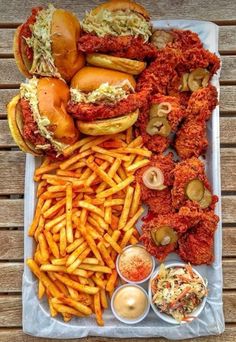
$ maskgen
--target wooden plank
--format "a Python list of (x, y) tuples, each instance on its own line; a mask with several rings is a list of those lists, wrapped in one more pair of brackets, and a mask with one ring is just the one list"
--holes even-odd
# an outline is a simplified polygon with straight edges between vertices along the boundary
[(4, 231), (0, 230), (0, 247), (1, 245), (0, 252), (0, 260), (22, 260), (24, 256), (24, 251), (23, 244), (24, 240), (23, 231), (14, 231), (8, 230), (10, 231)]
[[(0, 195), (2, 194), (6, 195), (11, 194), (24, 194), (24, 178), (25, 156), (24, 152), (18, 151), (0, 151), (0, 175), (1, 173), (0, 182)], [(236, 191), (236, 150), (232, 148), (221, 148), (221, 162), (222, 184), (222, 191)], [(234, 130), (234, 126), (229, 126), (228, 123), (225, 127), (225, 134), (229, 136), (227, 142), (235, 142), (233, 137), (231, 137), (231, 133), (230, 129), (226, 130), (228, 126)], [(234, 123), (236, 127), (236, 119), (236, 118), (234, 118)], [(0, 127), (2, 122), (0, 119)], [(0, 135), (1, 137), (1, 130)]]
[[(221, 114), (225, 114), (227, 113), (231, 114), (236, 112), (235, 102), (236, 94), (236, 86), (221, 86), (220, 93), (220, 110)], [(0, 89), (0, 118), (2, 118), (6, 117), (6, 105), (11, 99), (14, 96), (18, 93), (18, 89)]]
[[(25, 77), (21, 75), (16, 66), (14, 59), (10, 58), (5, 58), (7, 59), (1, 59), (0, 62), (1, 85), (2, 88), (14, 85), (18, 85), (19, 83), (24, 81)], [(223, 82), (227, 82), (236, 83), (236, 56), (222, 56), (222, 62), (221, 81)]]
[(236, 142), (236, 117), (221, 117), (220, 120), (220, 140), (221, 144), (235, 144)]
[[(58, 342), (58, 339), (42, 339), (34, 337), (27, 335), (25, 335), (21, 329), (0, 329), (0, 342), (9, 342), (9, 335), (14, 342)], [(188, 339), (188, 342), (235, 342), (236, 326), (234, 325), (226, 325), (226, 329), (223, 335), (217, 336), (208, 336), (195, 339)], [(121, 338), (115, 341), (124, 342), (137, 342), (137, 340), (141, 342), (171, 342), (174, 340), (170, 340), (162, 338), (151, 338), (139, 339), (131, 338), (127, 339)], [(96, 337), (88, 337), (79, 339), (80, 342), (114, 342), (115, 340), (110, 338)], [(78, 339), (63, 339), (63, 342), (78, 342)]]
[[(232, 257), (236, 257), (236, 227), (224, 227), (223, 230), (223, 256)], [(235, 263), (236, 265), (236, 260)]]
[[(236, 31), (236, 27), (234, 26), (221, 26), (219, 29), (219, 49), (220, 53), (224, 53), (225, 55), (228, 51), (229, 52), (231, 53), (236, 51), (236, 43), (235, 39)], [(0, 30), (0, 54), (13, 54), (12, 46), (15, 29), (9, 29), (3, 28), (1, 29)]]
[(0, 120), (0, 148), (11, 147), (17, 146), (11, 135), (8, 124), (7, 120)]
[(0, 168), (0, 175), (1, 173), (0, 182), (0, 194), (24, 194), (24, 180), (25, 158), (25, 153), (18, 151), (0, 151), (0, 161), (1, 159)]
[[(24, 241), (23, 237), (24, 233), (23, 230), (18, 231), (4, 230), (0, 230), (0, 247), (1, 245), (0, 254), (0, 260), (15, 260), (13, 261), (19, 260), (19, 261), (23, 260), (24, 254), (24, 250), (23, 245)], [(234, 227), (223, 227), (223, 257), (236, 257), (236, 226)]]
[[(236, 117), (221, 117), (220, 121), (221, 139), (221, 143), (225, 144), (229, 144), (236, 143)], [(16, 145), (16, 144), (12, 137), (9, 129), (7, 120), (0, 120), (0, 148), (11, 147), (17, 146)]]
[(16, 199), (12, 200), (8, 199), (3, 199), (1, 200), (0, 201), (0, 227), (22, 227), (23, 225), (23, 199)]
[(221, 26), (219, 29), (219, 51), (222, 53), (227, 54), (225, 53), (230, 52), (232, 53), (236, 51), (236, 43), (235, 39), (236, 33), (236, 26)]
[[(0, 327), (21, 327), (22, 323), (21, 316), (22, 312), (22, 308), (21, 297), (20, 295), (0, 295)], [(225, 318), (226, 322), (231, 323), (236, 323), (236, 318), (234, 310), (236, 303), (236, 292), (225, 292), (223, 298), (225, 304)], [(226, 342), (228, 340), (219, 340), (215, 338), (206, 341), (222, 341)], [(99, 338), (90, 341), (102, 342), (103, 339)], [(7, 342), (12, 341), (17, 342), (18, 340), (16, 340), (11, 337), (11, 340), (7, 340)], [(135, 339), (129, 339), (129, 342), (135, 342)], [(5, 341), (1, 339), (1, 329), (0, 331), (0, 341), (2, 342)], [(18, 341), (33, 341), (37, 341), (35, 340), (20, 340)], [(91, 338), (87, 338), (85, 342), (89, 342)], [(112, 341), (108, 339), (103, 340), (107, 342)], [(187, 341), (195, 342), (195, 340), (191, 339)], [(145, 339), (145, 341), (151, 341), (151, 339)], [(167, 340), (160, 340), (163, 341), (167, 342)], [(120, 342), (125, 340), (119, 340)], [(49, 341), (54, 341), (53, 339)], [(236, 340), (231, 340), (234, 342)]]
[(236, 191), (236, 149), (232, 148), (221, 148), (221, 176), (222, 184), (221, 186), (223, 191)]
[[(23, 227), (23, 199), (0, 199), (0, 227)], [(224, 224), (230, 223), (230, 224), (235, 222), (236, 210), (236, 196), (227, 196), (223, 195), (222, 198), (222, 204), (223, 222)], [(11, 218), (11, 222), (9, 222), (9, 218)]]
[(6, 106), (8, 102), (12, 99), (12, 97), (16, 95), (19, 91), (18, 89), (0, 89), (0, 118), (6, 117), (7, 109), (6, 111)]
[[(20, 263), (12, 262), (0, 262), (0, 293), (21, 292), (22, 281), (23, 267), (23, 263), (19, 262)], [(235, 259), (224, 259), (223, 262), (224, 285), (224, 289), (236, 289), (236, 276)]]
[(13, 44), (13, 40), (15, 29), (0, 29), (0, 54), (13, 54), (13, 48), (12, 50)]
[[(139, 3), (143, 4), (151, 14), (153, 19), (162, 19), (166, 18), (171, 19), (191, 19), (193, 18), (203, 20), (209, 20), (217, 22), (227, 21), (231, 21), (235, 20), (236, 5), (234, 1), (223, 0), (219, 1), (209, 0), (210, 1), (199, 0), (196, 8), (196, 1), (193, 0), (185, 1), (159, 0), (157, 3), (155, 0), (140, 0)], [(0, 24), (19, 23), (25, 20), (30, 13), (31, 8), (39, 5), (37, 0), (20, 2), (19, 0), (16, 2), (2, 2), (1, 7), (1, 19)], [(76, 2), (72, 0), (56, 0), (53, 2), (54, 6), (72, 10), (79, 18), (83, 17), (85, 10), (89, 10), (98, 4), (102, 2), (101, 0), (97, 1), (93, 0), (89, 1), (80, 1)], [(47, 4), (47, 0), (41, 0), (40, 5)]]

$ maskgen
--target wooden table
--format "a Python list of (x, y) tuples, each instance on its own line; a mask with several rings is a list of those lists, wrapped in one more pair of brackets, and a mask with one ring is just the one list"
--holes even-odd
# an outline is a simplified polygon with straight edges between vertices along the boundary
[[(40, 340), (23, 334), (21, 328), (21, 313), (22, 309), (21, 298), (21, 283), (23, 267), (23, 215), (24, 193), (24, 172), (25, 156), (16, 146), (10, 135), (6, 118), (6, 104), (17, 91), (20, 82), (25, 80), (18, 71), (13, 58), (12, 49), (13, 35), (16, 27), (26, 19), (30, 12), (31, 7), (41, 4), (46, 4), (46, 1), (26, 0), (18, 0), (10, 1), (0, 0), (0, 152), (0, 272), (0, 342), (12, 341), (16, 342), (20, 341), (35, 342)], [(223, 257), (224, 279), (224, 308), (226, 324), (226, 330), (223, 335), (216, 337), (199, 338), (200, 341), (232, 342), (236, 340), (236, 0), (226, 0), (143, 0), (139, 1), (148, 8), (153, 19), (167, 18), (172, 19), (192, 19), (209, 20), (217, 23), (220, 27), (219, 49), (222, 57), (221, 92), (220, 110), (221, 118), (221, 161), (222, 183), (223, 222)], [(55, 6), (73, 10), (80, 18), (86, 10), (90, 9), (101, 1), (71, 0), (58, 0), (53, 2)], [(109, 339), (93, 338), (87, 338), (86, 341), (104, 341)], [(163, 339), (156, 339), (156, 341), (166, 341)]]

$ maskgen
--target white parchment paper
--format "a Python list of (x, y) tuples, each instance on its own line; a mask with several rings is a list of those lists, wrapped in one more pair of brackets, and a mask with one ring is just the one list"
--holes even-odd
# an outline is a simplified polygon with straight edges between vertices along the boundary
[[(138, 324), (132, 326), (126, 325), (116, 320), (109, 309), (104, 314), (105, 327), (98, 327), (94, 317), (79, 319), (75, 318), (67, 324), (61, 318), (51, 318), (49, 312), (46, 300), (39, 301), (37, 297), (37, 281), (25, 264), (24, 268), (23, 281), (23, 331), (28, 334), (35, 336), (42, 337), (63, 339), (70, 338), (79, 338), (87, 336), (98, 336), (118, 338), (131, 337), (156, 337), (160, 336), (175, 340), (181, 340), (200, 336), (221, 334), (224, 330), (224, 322), (222, 298), (222, 238), (221, 219), (215, 235), (215, 260), (212, 266), (200, 266), (196, 268), (202, 275), (208, 279), (209, 285), (209, 294), (205, 308), (199, 318), (190, 323), (177, 326), (166, 323), (158, 318), (151, 309), (146, 319)], [(214, 110), (212, 118), (208, 123), (208, 134), (209, 144), (206, 161), (206, 167), (208, 176), (212, 184), (214, 193), (219, 196), (219, 201), (216, 208), (216, 214), (221, 217), (220, 182), (219, 114), (219, 107)], [(26, 161), (25, 185), (24, 230), (24, 259), (32, 257), (34, 246), (33, 239), (28, 237), (27, 232), (33, 217), (35, 202), (36, 186), (33, 180), (34, 169), (39, 161), (32, 156), (27, 154)], [(153, 22), (155, 28), (161, 28), (168, 29), (173, 28), (188, 29), (198, 33), (205, 47), (218, 55), (218, 27), (214, 24), (209, 22), (185, 20), (161, 20)], [(219, 73), (214, 78), (212, 82), (219, 90)], [(178, 256), (171, 254), (167, 260), (179, 260)]]

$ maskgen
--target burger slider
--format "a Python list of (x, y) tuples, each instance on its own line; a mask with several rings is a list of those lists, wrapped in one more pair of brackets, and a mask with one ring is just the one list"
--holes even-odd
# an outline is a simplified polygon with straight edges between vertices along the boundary
[[(83, 30), (83, 34), (79, 41), (78, 48), (82, 51), (88, 54), (95, 53), (103, 53), (119, 57), (123, 57), (128, 59), (141, 61), (155, 58), (157, 51), (154, 45), (153, 45), (148, 42), (152, 34), (150, 19), (148, 14), (144, 7), (130, 0), (122, 0), (114, 1), (111, 0), (102, 4), (95, 8), (87, 14), (81, 24)], [(99, 66), (107, 67), (109, 65), (99, 64)]]
[(38, 156), (41, 155), (48, 155), (52, 157), (58, 157), (66, 147), (75, 142), (78, 138), (78, 131), (75, 126), (73, 120), (66, 111), (66, 106), (70, 96), (69, 88), (64, 81), (54, 78), (44, 78), (38, 79), (34, 77), (27, 83), (22, 83), (20, 87), (20, 94), (14, 97), (7, 106), (9, 127), (12, 135), (16, 143), (22, 151)]
[(80, 131), (85, 134), (95, 135), (112, 134), (120, 132), (128, 128), (134, 124), (138, 117), (139, 109), (147, 99), (146, 94), (140, 94), (135, 92), (136, 83), (133, 76), (122, 72), (101, 68), (87, 66), (81, 69), (72, 79), (70, 92), (72, 96), (67, 108), (74, 118), (78, 120), (77, 124)]
[(62, 78), (68, 82), (73, 76), (84, 64), (84, 56), (78, 50), (77, 45), (80, 34), (80, 25), (75, 15), (62, 9), (55, 9), (53, 5), (49, 5), (48, 8), (43, 9), (42, 7), (34, 8), (31, 15), (26, 22), (17, 28), (14, 38), (14, 44), (13, 46), (15, 59), (20, 72), (27, 77), (34, 75)]

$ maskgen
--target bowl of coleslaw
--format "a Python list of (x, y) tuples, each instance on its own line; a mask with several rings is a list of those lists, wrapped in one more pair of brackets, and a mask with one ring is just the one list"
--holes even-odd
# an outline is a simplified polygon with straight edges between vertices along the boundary
[(189, 264), (178, 262), (175, 263), (161, 264), (154, 272), (149, 281), (149, 288), (148, 290), (151, 307), (158, 317), (167, 322), (173, 324), (182, 324), (191, 322), (198, 317), (204, 308), (206, 303), (208, 290), (207, 287), (207, 282), (200, 274), (200, 273)]

